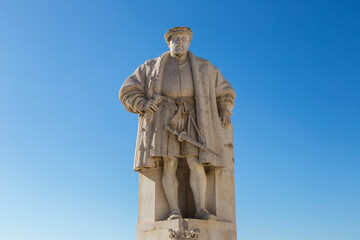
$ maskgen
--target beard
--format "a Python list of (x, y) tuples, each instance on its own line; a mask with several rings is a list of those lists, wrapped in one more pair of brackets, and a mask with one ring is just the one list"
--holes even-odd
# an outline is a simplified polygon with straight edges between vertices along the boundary
[(184, 48), (183, 46), (178, 46), (174, 48), (173, 51), (175, 53), (179, 53), (183, 52)]
[(173, 48), (172, 49), (173, 54), (177, 55), (181, 55), (187, 52), (187, 49), (183, 46), (179, 45), (181, 46), (176, 46)]

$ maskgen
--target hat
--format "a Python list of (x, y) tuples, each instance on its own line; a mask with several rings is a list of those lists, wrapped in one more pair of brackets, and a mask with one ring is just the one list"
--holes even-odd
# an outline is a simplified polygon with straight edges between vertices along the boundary
[(191, 41), (193, 34), (192, 30), (190, 28), (183, 26), (177, 26), (179, 27), (174, 27), (170, 29), (165, 33), (164, 37), (168, 45), (169, 45), (170, 40), (173, 35), (180, 33), (187, 33), (190, 37), (190, 41)]

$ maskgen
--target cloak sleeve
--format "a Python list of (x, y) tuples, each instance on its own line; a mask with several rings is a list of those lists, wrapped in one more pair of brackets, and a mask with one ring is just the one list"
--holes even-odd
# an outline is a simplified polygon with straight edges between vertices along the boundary
[(232, 110), (234, 105), (234, 101), (236, 96), (234, 90), (231, 85), (222, 75), (219, 70), (215, 67), (216, 75), (216, 98), (219, 115), (220, 117), (225, 116), (232, 116)]
[(126, 110), (133, 113), (141, 114), (145, 112), (144, 107), (147, 99), (144, 93), (145, 85), (145, 65), (143, 64), (136, 69), (135, 72), (126, 79), (119, 92), (119, 97)]

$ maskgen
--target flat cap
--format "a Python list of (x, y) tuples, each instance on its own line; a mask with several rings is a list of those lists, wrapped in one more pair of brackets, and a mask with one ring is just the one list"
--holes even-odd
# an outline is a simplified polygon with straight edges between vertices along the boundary
[(164, 37), (168, 45), (169, 45), (170, 40), (171, 36), (172, 36), (179, 33), (187, 33), (190, 37), (190, 41), (191, 41), (193, 34), (192, 30), (190, 28), (183, 26), (177, 26), (179, 27), (174, 27), (170, 29), (165, 33)]

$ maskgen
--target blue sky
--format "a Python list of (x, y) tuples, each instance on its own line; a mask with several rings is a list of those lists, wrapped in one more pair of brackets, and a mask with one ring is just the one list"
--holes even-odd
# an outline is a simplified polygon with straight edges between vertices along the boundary
[(146, 60), (157, 57), (168, 49), (162, 35), (173, 26), (184, 25), (193, 29), (194, 35), (190, 50), (199, 56), (210, 60), (234, 86), (237, 96), (233, 119), (234, 128), (238, 239), (255, 240), (360, 240), (360, 2), (343, 0), (263, 1), (87, 1), (12, 1), (2, 0), (0, 7), (0, 240), (88, 240), (136, 239), (138, 174), (132, 171), (138, 116), (126, 112), (118, 99), (118, 90), (127, 76)]

